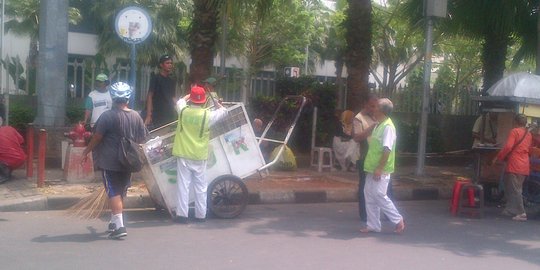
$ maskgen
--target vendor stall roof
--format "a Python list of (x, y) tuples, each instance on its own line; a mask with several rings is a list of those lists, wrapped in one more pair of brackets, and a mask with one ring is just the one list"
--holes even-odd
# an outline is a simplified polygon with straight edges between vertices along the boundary
[(540, 99), (540, 76), (523, 72), (519, 73), (512, 74), (503, 78), (496, 83), (491, 87), (487, 91), (490, 96), (517, 97), (537, 99)]
[(540, 99), (534, 98), (517, 97), (511, 96), (479, 96), (471, 98), (475, 101), (483, 102), (495, 105), (498, 104), (502, 107), (507, 107), (507, 105), (502, 105), (504, 104), (513, 103), (532, 104), (536, 104), (540, 105)]
[(481, 102), (489, 106), (487, 107), (506, 107), (510, 105), (508, 103), (536, 104), (540, 104), (540, 76), (523, 72), (509, 75), (500, 80), (491, 87), (489, 88), (487, 92), (490, 96), (485, 96), (473, 97), (473, 100)]

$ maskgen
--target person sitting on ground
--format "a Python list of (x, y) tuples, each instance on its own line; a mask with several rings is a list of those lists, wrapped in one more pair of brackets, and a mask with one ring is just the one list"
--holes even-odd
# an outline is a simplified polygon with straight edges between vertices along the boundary
[[(264, 132), (264, 125), (262, 120), (258, 118), (255, 118), (252, 123), (253, 130), (256, 137), (261, 137), (263, 132)], [(259, 143), (259, 147), (263, 156), (265, 160), (269, 160), (271, 151), (272, 151), (273, 147), (267, 142), (269, 141), (262, 141)]]
[(24, 140), (17, 130), (10, 126), (2, 126), (0, 129), (0, 183), (3, 183), (11, 179), (12, 171), (22, 166), (26, 160), (27, 156), (22, 146), (24, 142)]

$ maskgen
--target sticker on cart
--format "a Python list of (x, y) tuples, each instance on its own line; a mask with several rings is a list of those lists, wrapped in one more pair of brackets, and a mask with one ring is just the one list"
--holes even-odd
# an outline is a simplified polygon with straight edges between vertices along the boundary
[(170, 159), (163, 163), (159, 166), (160, 172), (168, 175), (172, 173), (170, 172), (174, 172), (175, 175), (177, 170), (177, 165), (176, 158), (170, 158)]
[(231, 134), (227, 134), (224, 138), (224, 139), (227, 143), (227, 144), (231, 146), (234, 152), (234, 154), (238, 155), (243, 151), (249, 151), (249, 147), (247, 146), (245, 137), (243, 136), (242, 136), (241, 132), (234, 132)]
[(241, 177), (252, 172), (258, 168), (264, 166), (264, 161), (261, 156), (254, 134), (250, 130), (248, 125), (244, 125), (225, 134), (221, 138), (222, 144), (233, 174)]

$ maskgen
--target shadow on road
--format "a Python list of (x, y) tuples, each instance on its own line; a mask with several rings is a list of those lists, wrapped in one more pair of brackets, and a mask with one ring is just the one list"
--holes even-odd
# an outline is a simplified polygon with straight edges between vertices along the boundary
[(98, 233), (94, 227), (88, 226), (87, 229), (90, 232), (87, 234), (73, 234), (53, 236), (43, 235), (33, 238), (32, 242), (44, 243), (59, 242), (70, 242), (85, 243), (103, 240), (108, 240), (108, 233), (106, 232)]

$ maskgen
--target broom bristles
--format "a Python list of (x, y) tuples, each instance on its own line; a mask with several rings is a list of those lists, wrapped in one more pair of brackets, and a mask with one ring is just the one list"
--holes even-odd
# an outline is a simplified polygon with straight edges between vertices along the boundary
[(100, 187), (91, 194), (83, 198), (78, 202), (74, 205), (67, 209), (69, 215), (85, 219), (92, 219), (99, 218), (106, 209), (108, 209), (108, 198), (105, 191), (104, 187)]

